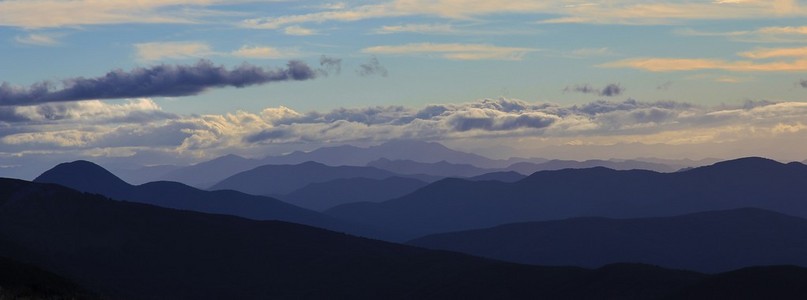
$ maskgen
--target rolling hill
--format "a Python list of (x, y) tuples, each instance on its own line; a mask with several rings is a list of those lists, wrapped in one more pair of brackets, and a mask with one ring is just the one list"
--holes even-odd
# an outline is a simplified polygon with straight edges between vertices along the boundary
[(361, 235), (375, 236), (374, 230), (340, 221), (317, 212), (295, 206), (279, 200), (268, 197), (250, 195), (234, 191), (204, 191), (177, 182), (153, 182), (137, 186), (128, 184), (100, 166), (87, 161), (77, 161), (58, 165), (42, 174), (34, 180), (35, 182), (59, 184), (80, 191), (100, 194), (111, 198), (154, 205), (164, 207), (210, 213), (233, 215), (256, 220), (279, 220), (303, 224)]
[(313, 183), (301, 188), (281, 197), (281, 199), (288, 202), (301, 207), (319, 211), (325, 210), (335, 206), (348, 203), (363, 202), (379, 202), (399, 197), (410, 193), (428, 184), (415, 179), (398, 177), (390, 177), (383, 179), (353, 178), (344, 178), (318, 183)]
[(755, 207), (807, 218), (807, 201), (804, 197), (807, 193), (807, 166), (799, 163), (784, 164), (761, 158), (745, 158), (719, 163), (682, 172), (662, 173), (640, 170), (620, 171), (603, 168), (577, 169), (538, 172), (518, 182), (510, 183), (491, 181), (471, 181), (459, 179), (446, 179), (436, 182), (405, 196), (380, 203), (357, 203), (338, 206), (325, 212), (331, 216), (364, 224), (407, 232), (410, 238), (437, 233), (490, 227), (510, 223), (559, 219), (586, 216), (597, 216), (619, 218), (670, 216), (703, 211)]
[(564, 220), (508, 224), (491, 228), (431, 235), (413, 240), (409, 244), (428, 248), (455, 251), (473, 255), (520, 263), (540, 265), (570, 265), (594, 268), (618, 262), (646, 263), (668, 268), (694, 270), (704, 272), (723, 272), (751, 266), (788, 264), (807, 266), (807, 258), (802, 254), (807, 253), (807, 220), (759, 209), (745, 208), (735, 210), (707, 212), (671, 217), (628, 219), (588, 218), (576, 218)]

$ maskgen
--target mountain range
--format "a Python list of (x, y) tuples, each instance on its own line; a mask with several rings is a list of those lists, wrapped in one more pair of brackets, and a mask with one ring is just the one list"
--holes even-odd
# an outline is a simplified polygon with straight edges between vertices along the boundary
[(508, 224), (486, 229), (437, 234), (415, 239), (407, 244), (429, 248), (454, 251), (512, 262), (539, 265), (569, 265), (596, 268), (609, 264), (626, 261), (656, 265), (668, 268), (693, 270), (711, 273), (728, 271), (751, 266), (790, 264), (807, 266), (807, 219), (800, 218), (754, 208), (745, 208), (725, 211), (713, 211), (670, 217), (627, 219), (613, 219), (596, 217), (578, 218), (564, 220)]
[(233, 215), (258, 220), (281, 220), (362, 235), (375, 235), (374, 230), (340, 221), (334, 218), (269, 197), (250, 195), (235, 191), (204, 191), (180, 183), (163, 181), (149, 183), (137, 186), (130, 185), (102, 167), (87, 161), (77, 161), (60, 164), (37, 177), (34, 182), (59, 184), (79, 191), (100, 194), (110, 198), (154, 205), (164, 207), (210, 213)]
[[(575, 267), (530, 266), (501, 262), (449, 252), (430, 250), (354, 237), (306, 226), (277, 221), (258, 221), (229, 216), (175, 210), (143, 204), (111, 200), (102, 196), (83, 193), (60, 186), (0, 178), (0, 256), (12, 259), (17, 267), (21, 265), (44, 270), (45, 275), (36, 275), (32, 282), (57, 285), (61, 282), (77, 282), (81, 287), (67, 285), (67, 292), (89, 290), (105, 299), (218, 299), (227, 298), (250, 299), (335, 299), (376, 299), (380, 297), (399, 299), (537, 299), (711, 299), (734, 295), (768, 295), (783, 299), (797, 299), (803, 295), (807, 269), (789, 266), (758, 267), (711, 275), (688, 271), (671, 270), (642, 264), (615, 264), (592, 270)], [(21, 272), (27, 272), (32, 268), (24, 266), (21, 270), (0, 268), (0, 287), (9, 285), (6, 275), (13, 274), (16, 280)]]
[(428, 183), (416, 179), (399, 177), (395, 176), (382, 179), (358, 178), (341, 178), (324, 182), (312, 183), (279, 198), (298, 206), (318, 211), (322, 211), (343, 204), (361, 202), (379, 202), (396, 198), (410, 193), (428, 184)]
[(451, 178), (436, 182), (405, 196), (379, 203), (357, 203), (341, 205), (325, 211), (331, 216), (375, 227), (408, 233), (399, 238), (412, 238), (437, 233), (490, 227), (509, 223), (559, 219), (588, 216), (624, 218), (671, 216), (696, 212), (751, 207), (761, 208), (807, 218), (807, 203), (803, 195), (807, 194), (807, 166), (800, 163), (785, 164), (762, 158), (745, 158), (719, 163), (682, 172), (663, 173), (641, 170), (618, 171), (600, 167), (595, 168), (537, 172), (522, 180), (512, 183), (492, 181), (473, 181)]

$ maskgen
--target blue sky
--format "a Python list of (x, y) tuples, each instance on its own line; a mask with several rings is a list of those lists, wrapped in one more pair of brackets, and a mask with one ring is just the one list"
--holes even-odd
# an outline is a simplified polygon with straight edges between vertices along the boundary
[[(500, 156), (563, 156), (564, 152), (601, 158), (625, 156), (723, 156), (758, 155), (801, 160), (807, 155), (781, 149), (804, 137), (803, 101), (807, 92), (806, 5), (798, 1), (723, 0), (719, 1), (483, 1), (479, 0), (297, 1), (246, 1), (184, 0), (105, 1), (5, 0), (0, 2), (0, 77), (7, 95), (0, 94), (0, 158), (10, 167), (18, 157), (47, 153), (61, 157), (116, 156), (135, 158), (144, 153), (160, 153), (136, 160), (144, 164), (164, 163), (170, 159), (189, 162), (229, 153), (255, 156), (338, 143), (374, 143), (397, 138), (415, 138), (439, 141), (460, 148)], [(227, 84), (203, 87), (200, 92), (168, 97), (157, 95), (59, 100), (30, 99), (23, 103), (10, 101), (9, 90), (28, 95), (33, 85), (48, 80), (50, 92), (68, 88), (75, 78), (96, 79), (116, 69), (124, 73), (157, 66), (194, 66), (201, 58), (229, 70), (245, 64), (270, 70), (285, 68), (289, 60), (303, 61), (317, 75), (307, 80), (271, 81), (240, 88)], [(410, 120), (431, 106), (452, 107), (430, 120), (442, 124), (427, 131)], [(352, 130), (338, 134), (313, 134), (342, 121)], [(489, 122), (472, 129), (454, 121), (460, 117)], [(281, 138), (248, 143), (249, 137), (268, 132)], [(284, 108), (293, 112), (297, 118), (267, 116)], [(585, 111), (580, 108), (596, 104), (614, 108), (606, 111)], [(320, 66), (322, 56), (339, 61), (339, 74), (334, 65)], [(776, 147), (751, 150), (761, 139)], [(502, 109), (502, 103), (520, 103), (521, 110)], [(642, 145), (617, 152), (608, 148), (621, 145)], [(369, 109), (386, 118), (370, 120)], [(484, 100), (500, 103), (492, 109)], [(112, 119), (109, 111), (122, 115)]]

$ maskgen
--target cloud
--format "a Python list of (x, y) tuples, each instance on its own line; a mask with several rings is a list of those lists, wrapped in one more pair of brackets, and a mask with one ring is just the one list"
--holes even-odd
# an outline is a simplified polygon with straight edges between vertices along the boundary
[(410, 55), (437, 54), (441, 57), (454, 60), (520, 60), (529, 52), (536, 51), (536, 49), (516, 47), (503, 47), (486, 44), (462, 44), (452, 43), (448, 44), (426, 43), (416, 43), (392, 46), (375, 46), (362, 49), (362, 53), (379, 54)]
[(582, 85), (568, 86), (562, 91), (567, 92), (577, 92), (587, 94), (595, 94), (601, 96), (611, 97), (620, 95), (625, 90), (618, 84), (609, 84), (605, 87), (601, 89), (593, 87), (587, 83)]
[(342, 59), (338, 58), (330, 57), (323, 54), (320, 58), (320, 72), (322, 72), (326, 75), (333, 73), (337, 74), (337, 75), (341, 73), (341, 67)]
[(543, 18), (538, 23), (551, 23), (628, 24), (632, 25), (651, 24), (672, 24), (687, 20), (717, 20), (797, 17), (807, 15), (807, 11), (796, 0), (754, 1), (724, 1), (708, 2), (704, 1), (668, 2), (653, 2), (633, 0), (614, 1), (606, 3), (591, 2), (585, 3), (558, 0), (548, 1), (518, 0), (509, 1), (451, 0), (395, 0), (355, 6), (341, 5), (323, 8), (318, 11), (301, 14), (247, 19), (240, 24), (245, 27), (269, 29), (276, 29), (297, 24), (334, 22), (353, 22), (371, 19), (413, 16), (434, 17), (453, 20), (468, 20), (490, 15), (503, 14), (534, 15), (538, 18)]
[(807, 71), (807, 58), (803, 58), (787, 61), (759, 62), (753, 61), (731, 61), (716, 59), (698, 59), (676, 58), (634, 58), (611, 62), (599, 65), (599, 67), (614, 68), (631, 68), (654, 72), (690, 71), (699, 70), (720, 70), (740, 72), (800, 72)]
[(199, 9), (209, 6), (223, 3), (223, 1), (211, 0), (172, 0), (162, 1), (154, 0), (132, 1), (103, 1), (81, 0), (64, 1), (54, 0), (8, 0), (0, 2), (0, 26), (9, 26), (27, 28), (47, 28), (89, 25), (140, 23), (196, 23), (198, 17), (214, 14), (222, 14), (220, 12)]
[(302, 36), (307, 36), (319, 34), (315, 30), (307, 28), (302, 27), (297, 25), (292, 25), (294, 26), (289, 26), (284, 29), (284, 33), (287, 35)]
[(56, 36), (52, 35), (44, 34), (35, 34), (33, 33), (26, 36), (19, 36), (15, 37), (15, 42), (22, 44), (40, 46), (55, 46), (60, 44), (60, 43)]
[[(734, 143), (758, 144), (780, 138), (795, 141), (807, 141), (807, 126), (803, 117), (807, 112), (807, 103), (761, 101), (711, 107), (689, 103), (668, 101), (644, 102), (630, 99), (623, 101), (597, 101), (575, 105), (566, 105), (501, 98), (461, 103), (430, 104), (422, 107), (380, 106), (357, 108), (339, 108), (328, 111), (299, 112), (287, 107), (270, 107), (258, 112), (237, 111), (223, 114), (195, 115), (178, 115), (166, 113), (150, 99), (129, 100), (116, 103), (101, 101), (84, 101), (0, 108), (0, 161), (4, 164), (21, 164), (15, 160), (1, 160), (15, 155), (24, 156), (28, 153), (70, 153), (75, 158), (89, 155), (138, 157), (150, 153), (183, 161), (206, 159), (229, 153), (250, 153), (259, 157), (278, 149), (294, 150), (304, 146), (350, 143), (374, 143), (403, 138), (449, 142), (463, 141), (476, 145), (513, 144), (526, 143), (532, 147), (573, 145), (594, 151), (600, 146), (622, 143), (649, 145), (698, 145)], [(16, 121), (2, 116), (13, 115)], [(146, 164), (155, 162), (138, 160)]]
[(388, 77), (388, 71), (384, 66), (380, 64), (379, 60), (375, 57), (371, 57), (368, 62), (360, 65), (356, 71), (357, 74), (363, 77), (378, 75), (384, 77)]
[(799, 81), (799, 85), (803, 88), (807, 88), (807, 80), (803, 79), (802, 79)]
[(296, 57), (301, 55), (300, 51), (296, 49), (284, 49), (265, 46), (243, 46), (239, 49), (232, 52), (231, 51), (231, 55), (238, 57), (260, 59), (275, 59)]
[(157, 61), (167, 59), (201, 58), (210, 55), (214, 53), (206, 43), (198, 42), (152, 42), (148, 43), (140, 43), (134, 45), (136, 54), (138, 60), (147, 62), (152, 61)]
[(455, 29), (449, 24), (405, 24), (403, 25), (395, 25), (383, 26), (375, 30), (375, 33), (380, 34), (407, 33), (434, 34), (445, 34), (456, 33), (456, 29)]
[(0, 106), (9, 105), (30, 105), (47, 102), (75, 101), (93, 99), (114, 99), (163, 96), (168, 97), (186, 96), (199, 94), (211, 88), (218, 88), (231, 86), (239, 88), (279, 81), (295, 81), (312, 79), (316, 77), (315, 71), (301, 61), (289, 61), (286, 68), (267, 69), (247, 64), (243, 64), (235, 68), (229, 70), (223, 66), (217, 66), (206, 60), (201, 60), (194, 65), (168, 65), (164, 64), (146, 68), (141, 67), (126, 71), (118, 69), (109, 72), (104, 76), (92, 78), (79, 77), (62, 80), (61, 85), (46, 81), (35, 83), (28, 88), (13, 86), (5, 81), (0, 86)]
[(732, 40), (748, 42), (763, 42), (767, 43), (771, 42), (778, 43), (799, 43), (804, 41), (804, 35), (807, 35), (807, 26), (771, 26), (769, 27), (763, 27), (751, 30), (728, 31), (720, 32), (712, 32), (697, 30), (690, 28), (677, 29), (672, 32), (678, 35), (687, 36), (718, 37), (724, 37)]

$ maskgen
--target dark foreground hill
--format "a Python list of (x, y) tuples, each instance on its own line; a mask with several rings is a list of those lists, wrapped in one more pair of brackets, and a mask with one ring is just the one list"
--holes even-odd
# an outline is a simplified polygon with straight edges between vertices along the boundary
[(0, 257), (0, 299), (51, 299), (55, 300), (82, 299), (98, 299), (98, 297), (90, 292), (80, 287), (71, 281), (50, 272), (45, 271), (35, 266), (18, 262), (4, 257)]
[(292, 205), (274, 198), (250, 195), (234, 191), (204, 191), (177, 182), (153, 182), (137, 186), (128, 184), (100, 166), (87, 161), (76, 161), (58, 165), (42, 174), (33, 181), (38, 182), (59, 184), (79, 191), (100, 194), (115, 199), (149, 204), (164, 207), (210, 213), (233, 215), (258, 220), (280, 220), (368, 236), (376, 236), (375, 231), (364, 227), (346, 223), (320, 213)]
[(585, 218), (501, 225), (493, 228), (432, 235), (414, 240), (408, 244), (429, 248), (454, 251), (519, 263), (542, 265), (571, 265), (594, 268), (613, 263), (624, 262), (646, 263), (676, 269), (685, 269), (706, 272), (723, 272), (756, 265), (776, 265), (789, 264), (807, 266), (807, 219), (798, 218), (759, 209), (746, 208), (726, 211), (705, 212), (673, 217), (630, 219)]
[(807, 166), (799, 163), (784, 164), (761, 158), (745, 158), (674, 173), (660, 173), (640, 170), (618, 171), (604, 168), (574, 169), (538, 172), (522, 180), (512, 183), (447, 179), (436, 182), (403, 197), (379, 203), (359, 203), (337, 206), (325, 212), (335, 217), (381, 228), (395, 229), (407, 232), (410, 238), (437, 233), (490, 227), (510, 223), (561, 219), (586, 216), (625, 218), (671, 216), (697, 212), (752, 207), (760, 208), (807, 218)]
[(390, 298), (420, 299), (424, 298), (457, 299), (593, 297), (650, 297), (669, 294), (701, 281), (705, 276), (698, 273), (668, 270), (638, 265), (613, 266), (605, 270), (588, 270), (572, 267), (537, 267), (498, 262), (454, 253), (434, 251), (360, 238), (296, 224), (274, 221), (255, 221), (228, 216), (179, 211), (136, 203), (113, 201), (97, 195), (85, 194), (56, 185), (34, 183), (0, 178), (0, 255), (33, 264), (66, 277), (109, 298), (162, 299), (251, 299), (314, 298), (367, 299)]

